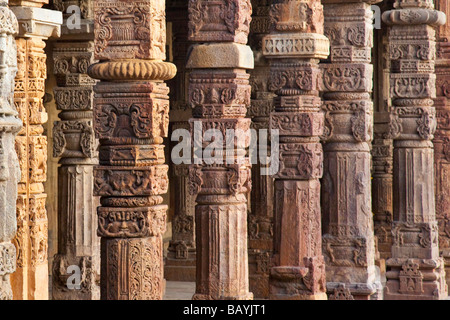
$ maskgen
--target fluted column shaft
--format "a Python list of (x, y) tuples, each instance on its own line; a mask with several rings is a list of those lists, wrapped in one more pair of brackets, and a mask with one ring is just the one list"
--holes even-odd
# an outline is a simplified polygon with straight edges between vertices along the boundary
[[(87, 69), (94, 61), (94, 38), (93, 29), (88, 27), (93, 23), (93, 1), (85, 3), (87, 9), (82, 12), (80, 29), (69, 30), (66, 19), (62, 31), (62, 37), (55, 45), (53, 49), (54, 72), (56, 76), (57, 86), (54, 90), (54, 95), (57, 109), (61, 111), (59, 115), (60, 121), (55, 122), (53, 128), (53, 156), (59, 158), (58, 179), (58, 253), (54, 256), (52, 278), (52, 300), (100, 300), (100, 240), (97, 235), (97, 223), (96, 210), (99, 205), (99, 198), (93, 195), (93, 188), (94, 184), (93, 173), (94, 165), (98, 163), (98, 142), (95, 138), (93, 126), (93, 102), (95, 81), (87, 75)], [(79, 288), (68, 290), (67, 281), (74, 271), (68, 272), (70, 266), (76, 266), (81, 270)], [(61, 11), (66, 12), (68, 5), (80, 5), (80, 1), (63, 1)], [(64, 18), (69, 20), (72, 14), (65, 14)]]
[(277, 95), (274, 100), (275, 112), (271, 114), (270, 130), (279, 130), (280, 140), (279, 152), (280, 170), (275, 176), (274, 265), (270, 271), (270, 299), (326, 299), (325, 288), (325, 266), (322, 252), (320, 194), (320, 179), (323, 173), (323, 152), (319, 137), (323, 134), (324, 120), (320, 107), (322, 102), (319, 96), (319, 60), (327, 57), (329, 53), (329, 41), (323, 34), (323, 8), (319, 0), (303, 0), (291, 1), (274, 1), (271, 7), (271, 33), (263, 39), (263, 54), (271, 61), (271, 69), (269, 89)]
[(389, 33), (391, 68), (391, 80), (390, 84), (393, 109), (393, 114), (398, 124), (398, 130), (394, 136), (394, 213), (392, 258), (387, 261), (387, 283), (385, 291), (385, 299), (442, 299), (447, 297), (447, 287), (445, 283), (444, 264), (443, 259), (439, 257), (438, 236), (438, 228), (435, 211), (434, 170), (434, 153), (432, 139), (436, 129), (436, 111), (433, 100), (436, 96), (436, 78), (435, 71), (436, 49), (435, 27), (445, 23), (445, 14), (434, 9), (433, 0), (397, 0), (394, 4), (394, 10), (383, 13), (383, 20), (390, 26)]
[(101, 238), (101, 300), (152, 300), (162, 299), (164, 291), (162, 235), (165, 231), (167, 206), (162, 204), (162, 195), (168, 191), (168, 167), (165, 162), (163, 138), (168, 136), (169, 114), (168, 86), (163, 82), (174, 77), (177, 68), (172, 64), (164, 62), (166, 55), (165, 0), (99, 0), (94, 3), (95, 58), (100, 61), (89, 68), (88, 73), (92, 78), (101, 80), (94, 88), (94, 130), (100, 142), (99, 153), (99, 165), (94, 168), (94, 195), (101, 197), (101, 205), (98, 209), (98, 234)]
[(325, 157), (324, 176), (322, 186), (322, 208), (324, 225), (323, 248), (327, 272), (327, 289), (330, 299), (364, 299), (380, 299), (381, 284), (375, 270), (375, 248), (373, 218), (371, 208), (371, 166), (370, 145), (373, 138), (373, 103), (370, 95), (373, 89), (373, 67), (371, 63), (371, 50), (373, 46), (373, 14), (369, 5), (375, 1), (338, 3), (332, 1), (324, 1), (325, 25), (325, 33), (331, 41), (331, 50), (330, 61), (321, 65), (323, 71), (322, 80), (325, 101), (323, 108), (326, 115), (326, 131), (323, 137)]

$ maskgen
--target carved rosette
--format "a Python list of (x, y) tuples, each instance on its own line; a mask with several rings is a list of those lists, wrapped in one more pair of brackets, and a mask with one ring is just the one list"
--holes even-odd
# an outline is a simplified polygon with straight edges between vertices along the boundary
[(165, 228), (167, 206), (162, 205), (163, 199), (161, 195), (168, 191), (168, 166), (164, 164), (163, 138), (168, 136), (169, 116), (169, 89), (163, 81), (175, 77), (176, 68), (173, 64), (164, 62), (166, 39), (165, 0), (135, 0), (131, 1), (101, 0), (94, 3), (95, 28), (95, 58), (101, 62), (90, 66), (88, 72), (91, 77), (102, 80), (95, 86), (93, 126), (100, 143), (99, 164), (94, 170), (94, 194), (101, 197), (101, 205), (98, 209), (98, 234), (101, 238), (101, 300), (135, 300), (162, 299), (164, 288), (162, 238)]
[(274, 99), (274, 111), (270, 115), (270, 129), (279, 130), (280, 136), (280, 170), (275, 176), (274, 208), (275, 212), (273, 232), (274, 236), (274, 251), (273, 264), (270, 270), (270, 299), (326, 299), (325, 276), (325, 267), (321, 246), (320, 179), (323, 173), (323, 152), (319, 137), (323, 135), (325, 120), (320, 108), (322, 102), (319, 96), (319, 59), (326, 59), (329, 54), (329, 41), (323, 34), (323, 8), (319, 0), (305, 0), (285, 1), (274, 1), (270, 9), (271, 33), (264, 37), (262, 52), (270, 62), (270, 77), (268, 89), (277, 95)]
[(15, 83), (14, 103), (23, 123), (23, 127), (16, 139), (16, 148), (22, 173), (18, 188), (17, 213), (18, 231), (14, 242), (16, 246), (18, 260), (16, 273), (12, 277), (12, 283), (14, 298), (20, 300), (48, 300), (48, 221), (46, 207), (46, 194), (43, 186), (47, 179), (47, 138), (44, 134), (44, 125), (48, 119), (43, 100), (45, 93), (45, 81), (47, 77), (47, 57), (44, 50), (48, 37), (59, 37), (62, 20), (62, 13), (41, 8), (47, 1), (23, 1), (15, 0), (10, 2), (11, 9), (17, 17), (19, 24), (19, 34), (16, 39), (18, 70)]
[(0, 50), (1, 54), (0, 63), (2, 70), (0, 77), (1, 85), (0, 100), (2, 106), (0, 110), (0, 300), (13, 300), (13, 294), (10, 279), (10, 275), (14, 273), (16, 269), (16, 249), (12, 242), (17, 230), (16, 208), (17, 192), (17, 184), (20, 178), (20, 173), (17, 156), (15, 149), (15, 138), (21, 128), (22, 125), (17, 112), (13, 104), (14, 80), (17, 70), (17, 55), (14, 37), (18, 32), (18, 25), (17, 20), (12, 11), (8, 8), (7, 2), (0, 3), (0, 13), (1, 19), (0, 30), (0, 34), (3, 44)]
[(436, 99), (436, 77), (435, 73), (436, 53), (435, 27), (445, 24), (445, 14), (435, 9), (432, 1), (419, 0), (415, 1), (403, 1), (397, 0), (394, 5), (394, 10), (383, 13), (383, 20), (390, 26), (389, 51), (391, 62), (391, 75), (390, 82), (393, 113), (401, 122), (401, 131), (396, 135), (394, 145), (394, 210), (392, 258), (387, 261), (387, 283), (385, 291), (385, 299), (419, 299), (432, 300), (445, 299), (447, 295), (443, 259), (439, 257), (438, 236), (439, 232), (435, 207), (434, 175), (429, 173), (434, 171), (434, 153), (432, 140), (436, 131), (436, 108), (432, 99)]
[(322, 181), (322, 209), (324, 225), (323, 250), (325, 256), (327, 275), (327, 291), (331, 300), (348, 299), (381, 299), (381, 280), (375, 276), (375, 245), (371, 205), (371, 168), (370, 145), (373, 138), (373, 103), (370, 96), (373, 88), (373, 67), (371, 63), (371, 51), (373, 44), (373, 30), (372, 21), (373, 15), (370, 5), (373, 1), (336, 4), (332, 1), (324, 1), (325, 33), (331, 41), (331, 54), (329, 62), (321, 64), (322, 76), (321, 85), (325, 101), (322, 109), (325, 114), (327, 131), (323, 137), (325, 158), (324, 165), (324, 177)]
[[(251, 87), (246, 69), (253, 69), (254, 61), (251, 49), (246, 45), (250, 27), (252, 8), (250, 0), (221, 0), (217, 1), (203, 0), (189, 0), (189, 40), (195, 43), (192, 47), (187, 65), (190, 70), (188, 104), (192, 107), (194, 118), (190, 120), (193, 137), (202, 136), (210, 129), (217, 129), (225, 138), (227, 130), (242, 130), (246, 133), (250, 128), (251, 120), (245, 118), (250, 102)], [(211, 164), (209, 159), (196, 159), (195, 165), (190, 167), (190, 191), (196, 198), (195, 218), (197, 257), (197, 287), (194, 299), (209, 300), (226, 299), (241, 300), (252, 299), (253, 295), (249, 291), (247, 237), (247, 195), (251, 189), (251, 171), (249, 161), (245, 154), (250, 142), (245, 141), (242, 145), (235, 144), (234, 156), (225, 160), (225, 154), (221, 151), (223, 163)], [(216, 147), (222, 150), (226, 149), (226, 138)], [(202, 152), (209, 146), (205, 141), (200, 148)]]

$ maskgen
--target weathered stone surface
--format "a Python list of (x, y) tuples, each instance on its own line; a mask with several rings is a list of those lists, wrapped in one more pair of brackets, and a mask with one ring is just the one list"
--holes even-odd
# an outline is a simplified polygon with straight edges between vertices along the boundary
[(1, 107), (0, 112), (0, 300), (13, 300), (13, 295), (10, 280), (10, 276), (16, 269), (16, 251), (15, 246), (11, 243), (17, 230), (16, 210), (17, 190), (17, 184), (20, 178), (20, 171), (14, 145), (16, 136), (22, 125), (13, 103), (14, 81), (17, 70), (17, 55), (14, 37), (18, 32), (18, 25), (16, 17), (8, 7), (7, 1), (0, 4), (0, 13), (2, 17), (2, 22), (0, 25), (0, 33), (3, 42), (1, 50), (1, 54), (0, 64), (3, 70), (0, 79), (2, 84), (0, 94)]
[[(263, 164), (259, 163), (252, 166), (252, 180), (251, 203), (248, 219), (249, 277), (250, 290), (256, 298), (269, 299), (269, 279), (273, 250), (273, 228), (274, 182), (271, 176), (262, 175)], [(269, 130), (270, 113), (274, 111), (273, 93), (269, 91), (270, 67), (269, 61), (264, 56), (262, 50), (263, 39), (270, 31), (270, 1), (252, 1), (253, 13), (249, 38), (249, 43), (254, 53), (255, 59), (255, 68), (250, 71), (250, 83), (252, 87), (251, 102), (247, 115), (252, 119), (252, 128), (256, 130)], [(267, 156), (270, 157), (270, 142), (259, 141), (259, 147), (267, 150)]]
[(324, 226), (323, 245), (327, 274), (327, 291), (330, 299), (340, 299), (344, 290), (348, 298), (360, 300), (381, 299), (381, 284), (375, 268), (375, 244), (371, 204), (371, 168), (370, 145), (373, 138), (373, 104), (370, 97), (373, 87), (373, 67), (370, 63), (373, 43), (372, 11), (368, 3), (355, 2), (342, 4), (335, 4), (324, 0), (325, 26), (325, 33), (331, 41), (331, 53), (330, 62), (322, 64), (322, 86), (325, 101), (323, 108), (325, 113), (326, 133), (323, 137), (325, 157), (324, 166), (324, 177), (322, 181), (322, 207)]
[(47, 139), (45, 135), (43, 126), (47, 121), (48, 117), (44, 106), (43, 99), (45, 92), (45, 80), (47, 76), (46, 55), (44, 51), (46, 38), (53, 36), (59, 36), (62, 22), (62, 13), (40, 8), (43, 4), (42, 1), (11, 1), (11, 8), (19, 21), (19, 35), (16, 40), (17, 46), (18, 71), (15, 82), (14, 102), (24, 125), (16, 140), (16, 150), (18, 154), (22, 174), (19, 186), (19, 194), (17, 204), (17, 211), (18, 231), (14, 241), (17, 251), (17, 272), (13, 275), (12, 280), (14, 299), (21, 300), (48, 300), (48, 220), (45, 206), (46, 198), (44, 191), (44, 185), (47, 173)]
[[(96, 82), (87, 75), (88, 66), (94, 62), (94, 52), (93, 33), (86, 33), (84, 28), (80, 29), (78, 34), (72, 31), (68, 36), (68, 29), (63, 28), (63, 36), (53, 48), (54, 71), (58, 86), (54, 88), (54, 94), (57, 110), (61, 111), (59, 115), (60, 121), (55, 122), (53, 128), (53, 156), (59, 158), (58, 179), (58, 251), (53, 260), (52, 273), (52, 300), (100, 300), (100, 240), (97, 235), (97, 227), (96, 210), (99, 205), (99, 198), (94, 196), (93, 192), (94, 180), (94, 165), (98, 163), (98, 142), (95, 136), (93, 126), (93, 102), (94, 94), (93, 87)], [(78, 266), (81, 272), (80, 290), (70, 290), (67, 285), (67, 281), (70, 275), (68, 268), (73, 265)], [(93, 23), (93, 19), (82, 19), (82, 25)], [(61, 11), (70, 4), (66, 1), (62, 3)], [(70, 15), (65, 14), (65, 26)], [(85, 13), (83, 18), (93, 18)], [(73, 41), (76, 36), (83, 41)], [(91, 6), (92, 2), (84, 5)], [(76, 1), (78, 5), (82, 4)]]
[[(172, 222), (172, 237), (169, 243), (165, 265), (164, 273), (166, 281), (186, 281), (195, 282), (196, 276), (195, 210), (195, 197), (189, 191), (189, 166), (185, 164), (176, 165), (171, 163), (169, 185), (171, 197), (170, 207), (173, 213)], [(167, 16), (170, 38), (168, 38), (169, 54), (178, 71), (177, 77), (167, 83), (171, 91), (170, 116), (171, 125), (169, 131), (174, 132), (179, 129), (189, 130), (189, 120), (192, 116), (192, 111), (187, 102), (187, 95), (189, 72), (186, 66), (187, 56), (190, 44), (188, 37), (188, 25), (189, 21), (188, 12), (188, 1), (167, 1)], [(178, 142), (172, 142), (172, 147)]]
[[(450, 208), (449, 197), (450, 179), (449, 174), (450, 156), (450, 127), (448, 124), (448, 118), (450, 110), (450, 84), (449, 80), (450, 66), (450, 53), (448, 41), (450, 34), (448, 23), (439, 27), (438, 32), (438, 39), (436, 69), (437, 81), (436, 79), (437, 97), (435, 100), (437, 124), (437, 130), (433, 141), (435, 153), (435, 179), (436, 201), (436, 216), (439, 228), (439, 247), (441, 256), (444, 257), (447, 285), (450, 285)], [(437, 9), (445, 13), (449, 18), (450, 14), (450, 4), (446, 1), (436, 1), (437, 5)]]
[(271, 62), (269, 89), (277, 95), (274, 101), (275, 110), (270, 117), (270, 128), (280, 130), (280, 170), (275, 176), (274, 258), (270, 273), (270, 299), (303, 299), (307, 300), (326, 299), (325, 266), (322, 253), (320, 200), (320, 180), (323, 172), (323, 153), (320, 140), (324, 127), (324, 120), (320, 110), (321, 101), (318, 96), (319, 92), (319, 59), (327, 57), (329, 53), (328, 40), (323, 34), (323, 8), (320, 1), (275, 1), (271, 6), (271, 33), (263, 39), (263, 53)]
[[(445, 282), (444, 265), (443, 259), (439, 257), (438, 238), (438, 225), (436, 220), (434, 182), (433, 168), (434, 164), (433, 136), (436, 130), (436, 109), (432, 99), (436, 98), (435, 67), (436, 51), (434, 26), (445, 23), (445, 14), (435, 10), (432, 1), (398, 1), (393, 5), (396, 9), (383, 13), (383, 20), (391, 26), (389, 35), (391, 67), (391, 95), (393, 106), (393, 116), (399, 125), (394, 137), (394, 210), (392, 258), (387, 261), (387, 281), (384, 298), (391, 300), (404, 299), (417, 299), (434, 300), (447, 298), (447, 286)], [(419, 62), (425, 67), (418, 69), (413, 67)]]
[[(163, 205), (162, 195), (168, 191), (168, 167), (164, 165), (163, 138), (168, 136), (169, 114), (168, 88), (162, 81), (174, 76), (176, 68), (171, 64), (160, 61), (165, 59), (166, 32), (165, 13), (165, 1), (143, 0), (124, 1), (114, 0), (101, 0), (94, 3), (95, 27), (95, 58), (102, 62), (90, 66), (88, 72), (90, 76), (102, 80), (94, 86), (94, 130), (100, 142), (100, 165), (94, 168), (94, 195), (101, 197), (101, 205), (98, 209), (98, 234), (101, 238), (101, 300), (137, 300), (162, 299), (164, 290), (162, 236), (165, 231), (167, 206)], [(169, 72), (164, 76), (157, 71), (161, 67)], [(112, 72), (117, 66), (119, 59), (120, 70)]]
[[(244, 68), (253, 68), (253, 61), (250, 48), (245, 46), (248, 37), (252, 8), (250, 0), (238, 1), (223, 1), (189, 0), (189, 40), (196, 42), (206, 42), (196, 46), (188, 60), (188, 66), (192, 67), (189, 80), (189, 104), (193, 109), (194, 118), (190, 120), (193, 136), (198, 126), (201, 136), (210, 128), (218, 128), (225, 138), (225, 129), (248, 130), (250, 126), (250, 119), (244, 119), (250, 102), (250, 93), (249, 76)], [(239, 300), (252, 299), (253, 295), (249, 292), (247, 238), (247, 196), (251, 187), (250, 166), (245, 154), (246, 146), (236, 146), (235, 154), (232, 158), (233, 164), (210, 164), (207, 159), (202, 159), (190, 168), (190, 188), (192, 194), (197, 195), (195, 213), (197, 260), (197, 288), (193, 299), (208, 300)], [(196, 53), (206, 54), (207, 58), (220, 53), (223, 48), (233, 49), (238, 56), (219, 63), (212, 58), (200, 63)], [(226, 144), (222, 141), (220, 146), (224, 151)], [(244, 54), (244, 60), (239, 56)]]

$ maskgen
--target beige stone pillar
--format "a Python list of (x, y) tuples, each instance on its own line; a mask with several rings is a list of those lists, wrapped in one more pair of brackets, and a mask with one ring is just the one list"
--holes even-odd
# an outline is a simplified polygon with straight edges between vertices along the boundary
[(17, 230), (16, 210), (17, 190), (17, 184), (20, 178), (20, 170), (17, 155), (15, 151), (15, 137), (21, 128), (22, 124), (19, 118), (13, 101), (14, 81), (17, 70), (17, 57), (16, 46), (14, 37), (18, 32), (18, 25), (16, 17), (8, 7), (8, 1), (0, 1), (0, 14), (2, 17), (2, 23), (0, 27), (0, 83), (1, 81), (0, 101), (1, 105), (0, 110), (0, 300), (13, 300), (13, 293), (11, 289), (10, 277), (16, 268), (16, 249), (12, 242)]
[(40, 8), (48, 1), (22, 1), (18, 0), (9, 2), (19, 22), (19, 34), (16, 39), (18, 51), (18, 70), (15, 87), (14, 101), (24, 125), (16, 140), (16, 147), (22, 174), (19, 186), (19, 196), (17, 202), (17, 211), (18, 231), (14, 241), (17, 251), (17, 272), (13, 275), (12, 280), (14, 299), (21, 300), (48, 300), (48, 259), (47, 254), (48, 242), (48, 220), (45, 206), (46, 196), (43, 184), (46, 180), (47, 160), (47, 139), (44, 133), (43, 125), (47, 120), (47, 115), (43, 103), (43, 99), (45, 92), (45, 80), (47, 76), (46, 61), (47, 57), (44, 51), (46, 38), (60, 36), (60, 27), (62, 23), (62, 13)]

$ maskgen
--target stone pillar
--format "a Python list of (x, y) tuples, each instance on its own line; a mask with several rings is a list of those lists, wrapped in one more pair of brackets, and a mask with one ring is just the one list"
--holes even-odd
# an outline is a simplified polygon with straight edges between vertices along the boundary
[[(172, 223), (172, 239), (169, 244), (165, 266), (165, 279), (172, 281), (186, 281), (195, 282), (196, 276), (196, 257), (195, 234), (195, 197), (189, 193), (189, 165), (185, 164), (176, 165), (171, 164), (170, 189), (173, 214)], [(177, 77), (167, 83), (171, 91), (170, 116), (171, 125), (169, 133), (179, 129), (189, 130), (189, 121), (192, 117), (192, 111), (187, 102), (187, 94), (189, 73), (186, 67), (186, 58), (190, 44), (188, 37), (188, 1), (183, 1), (172, 0), (167, 2), (167, 20), (172, 38), (168, 41), (171, 59), (178, 69)]]
[(392, 258), (387, 261), (387, 282), (385, 290), (385, 300), (410, 299), (443, 299), (447, 297), (447, 286), (445, 282), (444, 261), (439, 255), (438, 236), (438, 228), (435, 211), (434, 172), (434, 155), (432, 139), (436, 128), (436, 112), (433, 100), (436, 96), (436, 86), (435, 63), (436, 56), (435, 27), (445, 23), (445, 14), (434, 9), (433, 0), (397, 0), (394, 4), (394, 10), (383, 13), (383, 19), (390, 27), (389, 33), (391, 68), (391, 91), (393, 114), (400, 129), (395, 136), (394, 149), (394, 213)]
[[(379, 257), (376, 261), (380, 267), (381, 273), (385, 273), (385, 261), (391, 257), (392, 238), (393, 202), (393, 145), (392, 132), (396, 130), (396, 123), (392, 119), (391, 114), (390, 87), (390, 61), (387, 52), (389, 46), (388, 41), (387, 28), (383, 26), (378, 30), (374, 30), (375, 35), (374, 44), (374, 92), (373, 96), (374, 100), (374, 139), (372, 143), (372, 209), (374, 216), (374, 229)], [(392, 4), (388, 1), (377, 4), (383, 12), (392, 8)]]
[(41, 8), (48, 0), (30, 1), (10, 0), (11, 9), (17, 17), (19, 22), (19, 34), (16, 39), (18, 52), (18, 71), (16, 79), (14, 99), (16, 106), (24, 125), (16, 140), (16, 148), (22, 173), (18, 191), (17, 212), (18, 230), (14, 241), (17, 251), (17, 271), (12, 277), (12, 285), (15, 300), (47, 300), (49, 295), (48, 280), (48, 259), (47, 255), (48, 241), (48, 220), (45, 206), (46, 202), (46, 195), (43, 184), (46, 180), (47, 164), (47, 138), (44, 133), (43, 124), (47, 123), (47, 114), (42, 100), (45, 94), (45, 82), (47, 75), (46, 63), (47, 57), (44, 51), (46, 38), (60, 36), (60, 27), (62, 23), (62, 13)]
[[(439, 244), (440, 254), (444, 259), (447, 285), (450, 285), (450, 121), (450, 42), (450, 26), (447, 24), (438, 28), (438, 45), (436, 67), (437, 83), (437, 97), (435, 100), (435, 105), (437, 113), (437, 130), (433, 141), (435, 153), (435, 174), (436, 208), (436, 216), (439, 228)], [(436, 2), (438, 9), (450, 16), (450, 2), (441, 0)]]
[(370, 145), (373, 138), (373, 103), (371, 97), (373, 86), (373, 67), (371, 63), (371, 51), (373, 44), (373, 15), (370, 4), (377, 1), (358, 2), (349, 0), (345, 4), (332, 0), (324, 2), (325, 24), (325, 33), (331, 41), (330, 61), (320, 66), (323, 72), (322, 79), (326, 131), (323, 137), (325, 157), (324, 166), (324, 176), (322, 186), (322, 208), (324, 225), (323, 248), (326, 263), (327, 283), (327, 291), (330, 299), (350, 299), (365, 300), (381, 298), (381, 283), (375, 267), (375, 249), (374, 230), (371, 203), (371, 162)]
[(197, 285), (194, 299), (203, 300), (239, 300), (252, 299), (253, 295), (249, 292), (247, 234), (247, 198), (251, 185), (251, 172), (249, 160), (246, 156), (246, 144), (234, 143), (233, 155), (225, 156), (227, 130), (235, 130), (249, 131), (251, 120), (245, 118), (250, 101), (249, 74), (245, 71), (254, 67), (253, 54), (249, 46), (246, 46), (250, 25), (252, 9), (250, 0), (189, 0), (189, 39), (195, 43), (191, 49), (187, 66), (190, 70), (189, 103), (192, 107), (194, 119), (190, 120), (195, 144), (200, 144), (200, 140), (209, 129), (220, 130), (223, 140), (214, 140), (218, 150), (216, 156), (221, 158), (216, 162), (199, 156), (209, 144), (206, 140), (197, 149), (195, 163), (190, 169), (191, 193), (198, 195), (195, 214), (197, 257)]
[(319, 59), (326, 59), (329, 54), (329, 41), (323, 34), (323, 8), (319, 0), (277, 0), (272, 4), (270, 13), (272, 22), (271, 33), (263, 39), (263, 53), (271, 62), (271, 71), (269, 87), (277, 96), (274, 100), (275, 112), (271, 114), (270, 129), (279, 130), (280, 138), (279, 154), (280, 164), (280, 171), (275, 175), (274, 264), (270, 271), (270, 299), (326, 299), (325, 286), (325, 265), (322, 253), (320, 195), (320, 179), (323, 173), (323, 153), (320, 140), (324, 127), (324, 118), (320, 109), (322, 102), (319, 96)]
[[(96, 82), (87, 75), (87, 68), (94, 62), (93, 23), (93, 2), (89, 2), (88, 10), (82, 11), (80, 28), (69, 29), (66, 20), (62, 32), (62, 37), (55, 45), (53, 51), (54, 70), (58, 87), (54, 88), (54, 93), (57, 109), (61, 111), (59, 115), (60, 121), (54, 123), (53, 132), (53, 157), (59, 158), (58, 181), (58, 253), (54, 256), (52, 278), (52, 300), (100, 300), (100, 240), (97, 234), (97, 227), (96, 210), (99, 205), (99, 199), (93, 195), (94, 176), (93, 171), (94, 165), (98, 163), (97, 149), (98, 143), (94, 136), (93, 123), (93, 87)], [(81, 288), (77, 290), (68, 290), (67, 281), (74, 271), (67, 272), (70, 266), (78, 266), (81, 272)], [(68, 5), (81, 5), (70, 0), (62, 3), (61, 11), (65, 12)], [(70, 18), (71, 14), (66, 14), (65, 19)]]
[[(261, 174), (261, 163), (252, 166), (252, 178), (251, 207), (248, 218), (249, 262), (249, 278), (250, 290), (256, 298), (269, 299), (269, 275), (273, 250), (273, 237), (274, 181), (273, 176)], [(269, 90), (270, 68), (269, 62), (262, 53), (262, 38), (270, 32), (270, 1), (266, 0), (252, 0), (253, 12), (249, 38), (249, 44), (254, 52), (255, 62), (255, 69), (250, 71), (250, 83), (252, 87), (251, 105), (248, 111), (248, 115), (252, 120), (252, 128), (256, 130), (269, 130), (270, 115), (274, 108), (273, 100), (274, 94)], [(270, 145), (263, 141), (259, 141), (258, 148), (267, 148), (267, 154), (270, 158)]]
[(162, 235), (165, 231), (167, 206), (162, 204), (162, 195), (168, 191), (168, 167), (165, 163), (163, 137), (168, 137), (169, 113), (169, 89), (163, 81), (173, 78), (176, 72), (176, 66), (165, 62), (166, 37), (165, 0), (99, 0), (94, 2), (95, 58), (101, 61), (89, 68), (88, 73), (92, 78), (101, 80), (94, 88), (94, 129), (100, 142), (99, 164), (94, 170), (94, 194), (101, 197), (101, 205), (98, 209), (98, 234), (101, 238), (101, 300), (135, 300), (162, 299), (164, 291)]
[(15, 151), (15, 138), (22, 125), (13, 101), (14, 83), (14, 79), (16, 75), (17, 69), (16, 45), (14, 37), (18, 32), (18, 23), (16, 17), (8, 7), (8, 1), (0, 1), (0, 13), (2, 17), (2, 23), (0, 29), (0, 67), (1, 71), (0, 76), (1, 86), (0, 99), (1, 103), (0, 116), (0, 300), (13, 300), (13, 293), (11, 289), (10, 276), (16, 269), (16, 249), (12, 242), (17, 230), (16, 210), (17, 190), (17, 184), (20, 179), (20, 170), (17, 155)]

